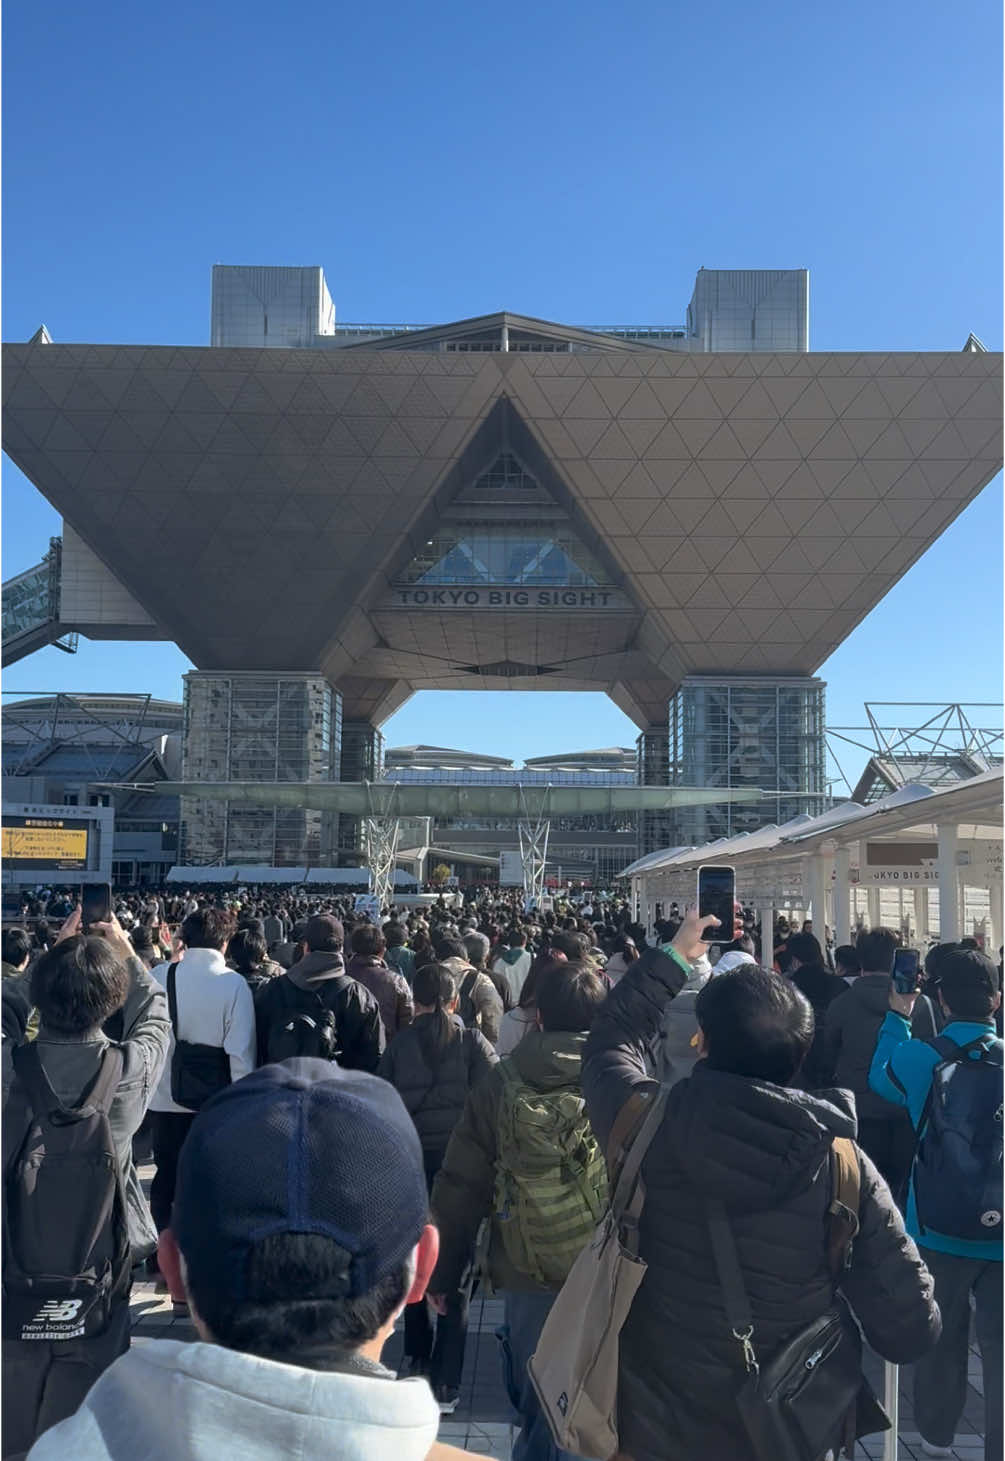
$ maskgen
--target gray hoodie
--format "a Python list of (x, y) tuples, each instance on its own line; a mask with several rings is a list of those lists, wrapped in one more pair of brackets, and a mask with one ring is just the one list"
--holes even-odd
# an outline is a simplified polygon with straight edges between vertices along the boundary
[(360, 1371), (318, 1371), (264, 1359), (203, 1342), (149, 1341), (119, 1358), (96, 1382), (75, 1414), (43, 1434), (29, 1452), (30, 1461), (186, 1461), (383, 1461), (424, 1461), (436, 1438), (440, 1411), (425, 1380), (396, 1381), (382, 1366), (360, 1362)]

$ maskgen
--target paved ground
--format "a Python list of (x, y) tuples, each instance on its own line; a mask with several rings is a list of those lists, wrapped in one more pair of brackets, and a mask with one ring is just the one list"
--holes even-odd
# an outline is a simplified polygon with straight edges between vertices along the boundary
[[(472, 1304), (460, 1404), (454, 1415), (444, 1419), (439, 1431), (440, 1439), (501, 1461), (509, 1461), (514, 1433), (511, 1424), (513, 1418), (503, 1385), (495, 1332), (502, 1322), (502, 1301), (476, 1297)], [(191, 1340), (197, 1337), (187, 1317), (175, 1317), (168, 1295), (155, 1293), (153, 1281), (134, 1283), (132, 1302), (134, 1344), (159, 1339)], [(983, 1461), (983, 1399), (981, 1363), (977, 1351), (971, 1348), (969, 1395), (954, 1449), (958, 1461)], [(899, 1456), (906, 1461), (921, 1459), (920, 1436), (914, 1425), (910, 1368), (900, 1372)], [(873, 1436), (860, 1443), (855, 1457), (875, 1461), (883, 1455), (883, 1437)], [(879, 1398), (883, 1396), (883, 1365), (874, 1355), (868, 1355), (867, 1373)], [(402, 1337), (399, 1328), (385, 1351), (385, 1363), (396, 1370), (401, 1355)], [(153, 1169), (142, 1168), (141, 1177), (148, 1181)]]

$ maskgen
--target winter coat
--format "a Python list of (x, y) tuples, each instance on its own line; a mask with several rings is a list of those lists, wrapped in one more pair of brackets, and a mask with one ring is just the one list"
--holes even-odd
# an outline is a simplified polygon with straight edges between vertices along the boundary
[(354, 954), (350, 960), (346, 972), (372, 994), (377, 1001), (387, 1040), (392, 1040), (399, 1030), (411, 1023), (413, 1016), (413, 1001), (411, 991), (404, 976), (388, 966), (377, 956)]
[(384, 957), (387, 965), (401, 974), (411, 989), (413, 983), (416, 966), (415, 955), (411, 949), (403, 945), (386, 948)]
[(478, 1030), (466, 1029), (458, 1016), (451, 1017), (456, 1031), (435, 1065), (430, 1065), (423, 1044), (438, 1016), (422, 1013), (390, 1042), (377, 1073), (396, 1087), (415, 1124), (428, 1166), (440, 1165), (452, 1132), (463, 1112), (468, 1092), (486, 1077), (499, 1058)]
[[(936, 1067), (942, 1062), (942, 1055), (926, 1041), (911, 1038), (911, 1023), (899, 1013), (889, 1009), (882, 1024), (870, 1072), (870, 1084), (875, 1092), (906, 1110), (915, 1132), (923, 1121)], [(965, 1239), (939, 1233), (920, 1224), (912, 1170), (906, 1205), (906, 1222), (908, 1230), (922, 1248), (970, 1259), (1003, 1262), (1003, 1246), (1000, 1226), (991, 1227), (985, 1240)], [(985, 1020), (951, 1020), (943, 1030), (941, 1035), (961, 1047), (978, 1040), (989, 1047), (1000, 1046), (992, 1019), (989, 1015)]]
[[(431, 1211), (440, 1232), (440, 1255), (429, 1288), (430, 1293), (451, 1293), (459, 1287), (464, 1270), (473, 1258), (478, 1229), (483, 1219), (492, 1215), (487, 1256), (488, 1274), (494, 1287), (505, 1290), (539, 1291), (540, 1286), (528, 1275), (515, 1268), (507, 1256), (499, 1226), (493, 1213), (499, 1118), (504, 1083), (501, 1061), (470, 1093), (461, 1119), (454, 1130), (432, 1190)], [(585, 1034), (566, 1032), (550, 1033), (536, 1030), (528, 1034), (508, 1059), (522, 1082), (538, 1090), (580, 1089)]]
[(834, 1083), (834, 1073), (825, 1037), (825, 1020), (829, 1005), (848, 991), (844, 981), (819, 965), (800, 965), (790, 977), (792, 982), (803, 994), (813, 1009), (815, 1028), (813, 1043), (801, 1070), (798, 1083), (802, 1089), (812, 1090), (830, 1086)]
[[(490, 1044), (495, 1045), (498, 1038), (503, 1012), (502, 1000), (489, 975), (481, 971), (476, 971), (472, 965), (458, 957), (451, 957), (442, 962), (451, 970), (457, 982), (461, 1003), (460, 1011), (463, 1018), (465, 997), (470, 1000), (475, 1012), (473, 1019), (468, 1019), (467, 1023), (481, 1031)], [(468, 987), (467, 982), (474, 972), (475, 978)]]
[[(859, 975), (850, 987), (828, 1006), (824, 1020), (824, 1041), (825, 1059), (835, 1083), (854, 1092), (858, 1119), (903, 1121), (903, 1112), (869, 1088), (869, 1074), (881, 1025), (889, 1009), (890, 976), (878, 972)], [(917, 1000), (911, 1022), (912, 1036), (922, 1040), (933, 1038), (937, 1033), (930, 1002), (923, 997)]]
[[(700, 1060), (693, 1074), (670, 1090), (665, 1116), (642, 1165), (646, 1196), (640, 1227), (640, 1254), (649, 1266), (621, 1335), (618, 1407), (621, 1450), (638, 1461), (753, 1461), (734, 1399), (744, 1373), (742, 1354), (727, 1321), (707, 1226), (705, 1203), (718, 1198), (727, 1208), (753, 1312), (755, 1351), (762, 1360), (830, 1307), (832, 1286), (825, 1248), (826, 1214), (832, 1196), (828, 1152), (834, 1136), (854, 1137), (856, 1117), (846, 1091), (814, 1095), (710, 1069)], [(890, 1362), (911, 1363), (935, 1345), (942, 1327), (930, 1277), (883, 1181), (867, 1156), (859, 1152), (861, 1174), (860, 1227), (849, 1272), (840, 1285), (873, 1348)], [(616, 1115), (631, 1092), (648, 1083), (647, 1053), (666, 1007), (686, 975), (672, 958), (652, 950), (625, 976), (597, 1015), (587, 1046), (583, 1083), (594, 1133), (606, 1145)]]
[(256, 993), (255, 1006), (259, 1065), (267, 1061), (269, 1031), (271, 1026), (299, 1006), (297, 991), (308, 991), (318, 995), (335, 1016), (340, 1066), (375, 1073), (385, 1046), (385, 1038), (377, 1000), (360, 984), (347, 976), (342, 954), (331, 951), (312, 951), (282, 976), (266, 981)]
[[(156, 1245), (156, 1231), (133, 1162), (132, 1139), (141, 1124), (167, 1058), (172, 1033), (165, 992), (138, 958), (132, 956), (127, 960), (130, 976), (129, 991), (122, 1012), (122, 1038), (117, 1043), (123, 1054), (123, 1071), (109, 1111), (109, 1122), (125, 1184), (128, 1232), (134, 1262), (151, 1255)], [(105, 1051), (111, 1043), (100, 1029), (77, 1038), (50, 1031), (41, 1024), (36, 1046), (44, 1070), (57, 1096), (68, 1105), (77, 1105), (97, 1074)], [(5, 1071), (5, 1093), (3, 1117), (3, 1150), (6, 1164), (15, 1162), (27, 1129), (29, 1103), (15, 1073)]]

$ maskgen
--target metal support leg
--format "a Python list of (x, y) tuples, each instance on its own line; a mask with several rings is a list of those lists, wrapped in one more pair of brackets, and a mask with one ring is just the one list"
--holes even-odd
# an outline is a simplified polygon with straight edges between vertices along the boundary
[(899, 1399), (899, 1370), (896, 1365), (886, 1362), (884, 1366), (884, 1407), (891, 1421), (891, 1429), (884, 1433), (883, 1448), (883, 1461), (898, 1461)]
[(400, 831), (400, 824), (396, 810), (397, 796), (397, 785), (378, 789), (368, 782), (367, 789), (369, 812), (363, 823), (363, 842), (368, 867), (370, 872), (371, 890), (379, 901), (382, 912), (393, 900), (394, 874)]
[(545, 789), (538, 812), (533, 815), (528, 805), (524, 787), (519, 787), (520, 801), (520, 813), (518, 825), (524, 892), (526, 897), (539, 900), (544, 894), (545, 873), (550, 826), (550, 822), (545, 814), (550, 787)]

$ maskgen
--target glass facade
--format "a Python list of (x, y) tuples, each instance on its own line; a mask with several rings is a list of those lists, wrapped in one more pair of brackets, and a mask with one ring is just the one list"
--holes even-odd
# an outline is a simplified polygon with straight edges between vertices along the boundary
[(771, 823), (780, 824), (804, 812), (814, 816), (826, 809), (824, 716), (825, 685), (815, 678), (713, 680), (691, 676), (682, 683), (670, 706), (670, 759), (671, 785), (733, 788), (754, 787), (774, 794), (758, 803), (680, 808), (668, 813), (668, 835), (662, 846), (698, 846), (716, 839), (752, 831)]
[(807, 270), (702, 270), (697, 275), (693, 295), (687, 311), (687, 327), (690, 348), (699, 352), (720, 351), (806, 352), (809, 348), (809, 276)]
[[(382, 734), (366, 721), (344, 721), (342, 732), (338, 779), (347, 782), (377, 781), (382, 777), (384, 744)], [(364, 856), (362, 818), (348, 814), (340, 814), (338, 818), (338, 851), (360, 857)]]
[(503, 451), (493, 464), (462, 491), (444, 514), (437, 529), (398, 577), (399, 583), (445, 586), (484, 586), (614, 587), (613, 577), (573, 529), (566, 514), (511, 451)]
[(307, 348), (333, 333), (335, 326), (335, 312), (322, 269), (275, 266), (235, 266), (215, 265), (212, 272), (211, 345), (216, 347)]
[[(268, 676), (251, 672), (222, 675), (195, 671), (185, 677), (183, 780), (311, 782), (332, 780), (339, 762), (341, 734), (340, 697), (322, 677), (303, 675)], [(331, 862), (330, 814), (302, 808), (259, 808), (185, 798), (182, 804), (182, 862), (196, 866), (222, 863), (282, 866), (323, 865)]]

